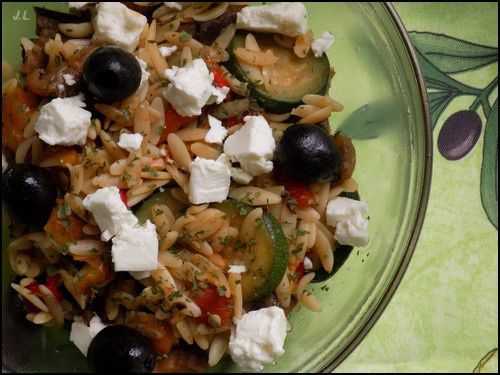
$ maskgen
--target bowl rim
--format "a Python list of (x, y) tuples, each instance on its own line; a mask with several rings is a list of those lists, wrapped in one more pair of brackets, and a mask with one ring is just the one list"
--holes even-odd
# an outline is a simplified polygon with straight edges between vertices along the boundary
[(415, 77), (417, 82), (421, 104), (421, 109), (423, 114), (424, 138), (424, 154), (423, 187), (420, 194), (414, 229), (411, 235), (403, 257), (396, 272), (382, 296), (380, 302), (376, 305), (368, 318), (354, 338), (347, 345), (330, 363), (325, 366), (320, 371), (324, 373), (330, 373), (337, 367), (355, 350), (382, 315), (400, 284), (405, 274), (415, 250), (422, 228), (429, 200), (431, 185), (433, 161), (433, 140), (430, 111), (425, 81), (422, 71), (418, 63), (418, 59), (415, 49), (412, 44), (408, 33), (403, 23), (392, 2), (383, 2), (382, 5), (394, 23), (403, 41), (403, 43), (410, 58), (410, 62), (415, 72)]

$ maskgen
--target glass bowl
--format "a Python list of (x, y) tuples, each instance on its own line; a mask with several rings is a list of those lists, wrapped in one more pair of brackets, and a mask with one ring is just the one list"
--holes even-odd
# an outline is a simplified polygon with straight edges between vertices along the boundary
[[(431, 180), (432, 142), (424, 83), (406, 33), (392, 5), (380, 3), (308, 3), (311, 26), (316, 35), (327, 30), (335, 34), (336, 40), (328, 55), (336, 70), (330, 94), (345, 105), (345, 111), (332, 117), (331, 124), (353, 136), (358, 159), (354, 178), (359, 182), (361, 196), (369, 203), (370, 219), (370, 242), (368, 247), (354, 250), (335, 276), (326, 282), (314, 285), (314, 291), (322, 303), (322, 311), (316, 314), (300, 307), (292, 313), (290, 320), (292, 329), (286, 341), (286, 352), (275, 365), (266, 367), (266, 371), (287, 372), (308, 372), (331, 371), (356, 347), (380, 316), (400, 282), (413, 253), (425, 214)], [(8, 262), (3, 259), (2, 305), (2, 363), (5, 371), (28, 372), (77, 372), (87, 370), (85, 359), (68, 340), (68, 331), (33, 328), (20, 316), (7, 292), (9, 288)], [(33, 36), (35, 27), (32, 6), (40, 3), (10, 3), (2, 2), (2, 59), (16, 66), (20, 59), (20, 36)], [(238, 371), (227, 359), (215, 370), (224, 371)], [(65, 9), (65, 3), (45, 3), (46, 8)], [(2, 248), (8, 241), (4, 221)]]

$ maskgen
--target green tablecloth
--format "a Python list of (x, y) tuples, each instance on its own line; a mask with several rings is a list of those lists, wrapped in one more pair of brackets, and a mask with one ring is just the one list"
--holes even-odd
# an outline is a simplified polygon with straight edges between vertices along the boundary
[[(430, 201), (421, 237), (407, 273), (386, 311), (358, 348), (342, 363), (336, 372), (408, 372), (412, 371), (435, 372), (471, 372), (477, 366), (477, 370), (498, 372), (498, 356), (494, 350), (498, 347), (498, 179), (498, 102), (498, 3), (395, 3), (396, 7), (417, 48), (421, 53), (421, 62), (430, 95), (434, 126), (434, 166)], [(478, 141), (474, 144), (474, 135), (480, 135)], [(449, 116), (459, 111), (465, 111), (453, 117)], [(459, 160), (449, 160), (463, 155)]]

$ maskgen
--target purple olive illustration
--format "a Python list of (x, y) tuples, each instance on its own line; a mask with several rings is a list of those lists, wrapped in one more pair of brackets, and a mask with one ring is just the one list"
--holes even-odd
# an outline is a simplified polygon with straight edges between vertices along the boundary
[(446, 119), (439, 133), (437, 144), (439, 152), (448, 160), (459, 160), (469, 153), (473, 148), (477, 142), (481, 134), (482, 124), (480, 117), (475, 111), (467, 110), (463, 110), (455, 113)]

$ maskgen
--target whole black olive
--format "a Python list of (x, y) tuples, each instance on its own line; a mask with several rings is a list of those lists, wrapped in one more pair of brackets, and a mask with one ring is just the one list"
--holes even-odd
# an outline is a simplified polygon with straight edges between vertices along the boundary
[(46, 169), (31, 165), (25, 164), (17, 164), (8, 169), (2, 177), (2, 198), (15, 218), (21, 222), (28, 225), (32, 225), (40, 227), (45, 225), (56, 202), (57, 194), (57, 187), (49, 172)]
[(275, 155), (275, 161), (277, 169), (282, 173), (295, 180), (308, 184), (316, 182), (324, 182), (328, 181), (335, 182), (340, 179), (340, 175), (341, 157), (336, 147), (328, 133), (319, 126), (311, 125), (291, 125), (284, 133), (277, 147)]
[(96, 49), (86, 60), (83, 69), (82, 81), (84, 89), (89, 95), (99, 102), (110, 103), (122, 100), (133, 94), (139, 87), (141, 80), (142, 71), (138, 61), (132, 54), (118, 47), (107, 46)]
[(90, 366), (96, 373), (143, 373), (152, 372), (155, 366), (155, 354), (151, 345), (150, 340), (135, 330), (125, 326), (119, 325), (115, 325), (106, 327), (95, 336), (89, 347), (87, 357)]

